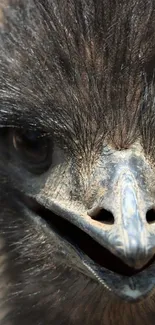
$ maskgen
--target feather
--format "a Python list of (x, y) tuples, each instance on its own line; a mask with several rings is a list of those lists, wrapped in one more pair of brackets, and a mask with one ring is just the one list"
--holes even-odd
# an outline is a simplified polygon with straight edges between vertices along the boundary
[(155, 22), (155, 2), (151, 0), (146, 1), (140, 0), (121, 1), (93, 0), (59, 0), (38, 0), (9, 1), (7, 5), (3, 10), (3, 22), (0, 32), (0, 114), (1, 126), (5, 125), (12, 126), (26, 125), (26, 127), (38, 127), (53, 135), (52, 130), (60, 137), (74, 139), (74, 144), (79, 141), (83, 147), (98, 148), (107, 140), (118, 149), (126, 149), (139, 138), (149, 153), (155, 142), (154, 133), (154, 90)]

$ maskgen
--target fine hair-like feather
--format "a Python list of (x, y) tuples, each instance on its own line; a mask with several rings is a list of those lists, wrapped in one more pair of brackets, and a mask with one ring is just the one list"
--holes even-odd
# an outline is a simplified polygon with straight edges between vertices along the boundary
[(154, 76), (155, 36), (155, 4), (153, 0), (145, 2), (141, 0), (119, 1), (88, 0), (73, 1), (29, 1), (11, 1), (10, 8), (6, 7), (3, 14), (3, 22), (1, 26), (0, 43), (0, 57), (1, 63), (0, 86), (1, 124), (26, 123), (34, 126), (39, 126), (49, 132), (53, 129), (62, 135), (67, 133), (67, 138), (73, 138), (81, 142), (81, 146), (89, 147), (100, 144), (102, 138), (109, 137), (117, 148), (126, 148), (140, 136), (142, 136), (143, 145), (152, 152), (151, 145), (154, 141), (153, 133), (154, 125), (154, 89), (153, 84)]
[[(145, 151), (154, 163), (155, 155), (154, 149), (155, 143), (154, 84), (155, 52), (155, 0), (149, 0), (7, 0), (2, 6), (0, 13), (0, 133), (5, 132), (6, 128), (23, 128), (27, 130), (37, 130), (42, 134), (50, 135), (57, 142), (63, 145), (73, 155), (84, 153), (88, 158), (100, 151), (106, 141), (119, 150), (128, 148), (138, 139)], [(45, 325), (88, 325), (139, 325), (151, 325), (155, 316), (154, 307), (154, 296), (148, 298), (144, 303), (130, 304), (117, 301), (108, 293), (90, 279), (85, 277), (76, 270), (67, 265), (67, 255), (65, 262), (59, 258), (59, 249), (46, 234), (40, 232), (39, 225), (31, 220), (24, 219), (23, 207), (15, 200), (15, 189), (11, 187), (10, 176), (6, 166), (0, 161), (1, 206), (0, 225), (5, 241), (0, 242), (1, 250), (1, 263), (6, 265), (5, 269), (1, 268), (1, 296), (1, 324), (8, 325), (26, 324)]]

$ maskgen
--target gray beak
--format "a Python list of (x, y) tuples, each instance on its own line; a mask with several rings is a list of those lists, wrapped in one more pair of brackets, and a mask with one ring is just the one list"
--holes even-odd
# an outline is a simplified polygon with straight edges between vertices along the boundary
[[(93, 234), (93, 228), (91, 225), (91, 234), (98, 242), (123, 261), (127, 265), (133, 269), (142, 269), (153, 258), (155, 251), (155, 239), (152, 235), (153, 231), (154, 223), (149, 224), (146, 217), (147, 210), (153, 211), (152, 204), (148, 197), (148, 193), (145, 180), (142, 176), (144, 167), (142, 162), (139, 162), (139, 157), (133, 160), (135, 165), (131, 164), (132, 159), (124, 160), (122, 164), (114, 164), (112, 170), (112, 177), (105, 181), (105, 186), (107, 189), (106, 193), (102, 198), (98, 198), (98, 204), (88, 211), (88, 214), (91, 218), (96, 220), (94, 231), (97, 235)], [(105, 227), (104, 220), (104, 212), (106, 215), (106, 211), (111, 213), (115, 222)], [(100, 220), (97, 219), (100, 212)]]

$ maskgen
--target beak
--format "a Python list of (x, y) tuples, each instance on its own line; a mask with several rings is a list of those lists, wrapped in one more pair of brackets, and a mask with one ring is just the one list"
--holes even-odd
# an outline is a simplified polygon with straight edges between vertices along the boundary
[[(141, 176), (143, 171), (138, 167), (136, 171), (137, 164), (131, 167), (126, 164), (123, 166), (118, 164), (113, 167), (113, 173), (113, 177), (108, 185), (110, 189), (107, 192), (106, 196), (101, 199), (99, 204), (87, 212), (89, 216), (97, 221), (100, 212), (100, 221), (98, 219), (98, 227), (100, 222), (100, 230), (106, 239), (106, 248), (119, 258), (130, 267), (136, 269), (141, 269), (151, 260), (154, 255), (155, 243), (154, 236), (151, 236), (151, 224), (148, 224), (146, 217), (148, 199), (148, 192), (145, 188), (144, 181)], [(108, 226), (107, 230), (105, 230), (104, 223), (104, 212), (106, 215), (106, 211), (111, 212), (114, 219), (114, 223)], [(103, 214), (103, 221), (101, 224), (101, 214)], [(98, 229), (98, 235), (99, 233), (99, 227)]]

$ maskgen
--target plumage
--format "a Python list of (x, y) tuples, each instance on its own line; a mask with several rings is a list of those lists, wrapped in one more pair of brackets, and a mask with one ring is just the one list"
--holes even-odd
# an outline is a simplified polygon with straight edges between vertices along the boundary
[[(47, 226), (30, 213), (30, 209), (24, 210), (23, 195), (29, 191), (32, 197), (36, 196), (40, 206), (42, 204), (42, 196), (46, 196), (45, 210), (39, 209), (41, 213), (48, 216), (49, 201), (51, 194), (54, 204), (59, 200), (68, 207), (81, 213), (92, 206), (98, 192), (96, 169), (98, 165), (104, 176), (104, 168), (100, 164), (100, 159), (105, 161), (105, 156), (113, 157), (113, 151), (121, 152), (129, 149), (137, 143), (144, 153), (145, 159), (153, 167), (155, 162), (155, 106), (154, 102), (155, 94), (154, 82), (155, 56), (155, 0), (149, 0), (29, 0), (8, 0), (2, 7), (0, 18), (0, 148), (1, 152), (0, 171), (1, 194), (0, 201), (1, 210), (0, 214), (1, 256), (1, 324), (8, 325), (46, 324), (61, 325), (115, 325), (153, 325), (155, 316), (155, 297), (153, 289), (150, 296), (140, 302), (132, 303), (120, 300), (111, 292), (86, 275), (78, 262), (81, 257), (74, 255), (69, 246), (53, 232), (52, 236)], [(18, 160), (10, 144), (10, 139), (6, 134), (14, 129), (38, 132), (39, 136), (52, 139), (52, 150), (57, 146), (60, 163), (56, 167), (54, 162), (51, 177), (47, 171), (37, 179), (36, 175), (31, 176), (31, 169), (26, 169), (22, 159)], [(153, 197), (155, 180), (153, 178), (149, 188)], [(104, 155), (100, 157), (103, 149)]]
[(154, 1), (150, 0), (146, 3), (142, 1), (107, 1), (97, 1), (67, 1), (63, 2), (51, 1), (29, 1), (25, 3), (14, 1), (10, 9), (6, 8), (6, 14), (1, 30), (1, 75), (0, 79), (1, 89), (1, 120), (13, 123), (14, 119), (29, 119), (30, 124), (38, 125), (38, 120), (44, 128), (50, 131), (52, 122), (54, 122), (54, 129), (60, 125), (62, 134), (62, 121), (67, 120), (67, 125), (63, 125), (63, 129), (79, 135), (78, 129), (83, 128), (83, 119), (86, 123), (85, 130), (80, 133), (91, 132), (97, 125), (99, 136), (104, 137), (108, 134), (117, 147), (125, 147), (134, 142), (139, 133), (143, 134), (142, 127), (140, 121), (141, 109), (147, 120), (151, 117), (148, 111), (153, 105), (154, 91), (149, 87), (153, 82), (154, 56), (155, 47), (154, 30)]

